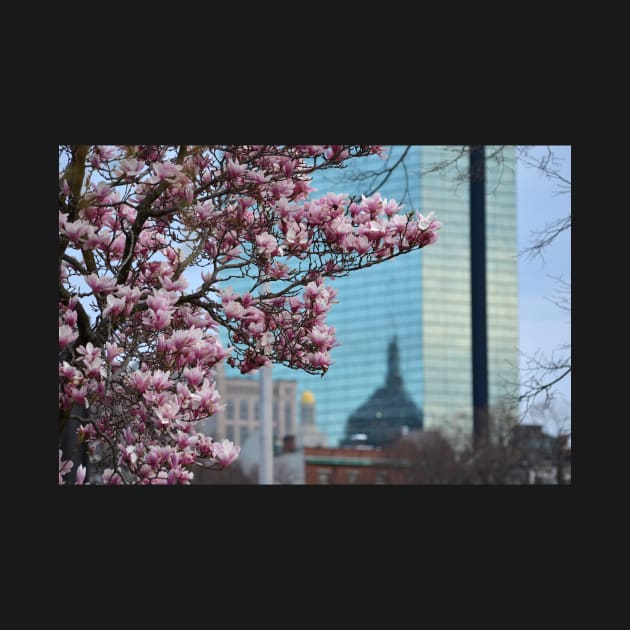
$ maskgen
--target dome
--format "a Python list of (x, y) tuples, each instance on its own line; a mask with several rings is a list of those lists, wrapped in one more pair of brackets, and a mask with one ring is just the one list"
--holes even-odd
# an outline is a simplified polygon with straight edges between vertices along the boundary
[(305, 390), (302, 395), (300, 399), (301, 404), (314, 404), (315, 402), (315, 398), (313, 394), (310, 390)]
[(361, 434), (365, 436), (366, 443), (375, 446), (381, 446), (397, 439), (405, 430), (416, 429), (423, 430), (423, 415), (405, 389), (400, 371), (398, 345), (395, 337), (388, 347), (388, 365), (385, 385), (373, 392), (369, 399), (351, 414), (347, 419), (345, 444), (352, 444), (354, 435)]

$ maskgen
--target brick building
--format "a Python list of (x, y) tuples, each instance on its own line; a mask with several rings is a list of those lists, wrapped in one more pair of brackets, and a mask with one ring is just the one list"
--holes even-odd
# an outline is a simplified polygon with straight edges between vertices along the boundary
[(382, 450), (375, 448), (342, 448), (304, 447), (305, 471), (305, 484), (310, 485), (319, 485), (354, 484), (375, 485), (404, 483), (403, 467), (400, 463), (388, 460)]

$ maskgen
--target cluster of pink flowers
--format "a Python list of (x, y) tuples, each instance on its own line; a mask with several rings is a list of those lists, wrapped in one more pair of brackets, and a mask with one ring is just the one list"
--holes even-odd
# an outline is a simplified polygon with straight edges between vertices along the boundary
[[(334, 329), (326, 324), (325, 317), (335, 300), (335, 291), (324, 281), (433, 243), (440, 225), (432, 215), (402, 214), (398, 203), (376, 195), (355, 199), (331, 192), (313, 200), (310, 196), (312, 175), (317, 169), (340, 165), (347, 160), (383, 153), (382, 147), (334, 145), (306, 146), (132, 146), (60, 146), (59, 221), (59, 402), (61, 430), (77, 405), (84, 410), (77, 440), (86, 442), (97, 480), (105, 484), (190, 483), (197, 464), (224, 468), (236, 459), (240, 448), (225, 440), (218, 442), (196, 431), (197, 423), (221, 409), (212, 369), (223, 360), (247, 374), (274, 361), (313, 373), (325, 373), (332, 362), (331, 351), (337, 343)], [(59, 481), (73, 468), (69, 455), (60, 453)], [(191, 288), (185, 272), (200, 269), (202, 285)], [(249, 281), (249, 291), (237, 293), (231, 288), (235, 280)], [(230, 345), (225, 349), (218, 338), (218, 327), (226, 330)], [(77, 470), (77, 482), (84, 483), (86, 472)]]

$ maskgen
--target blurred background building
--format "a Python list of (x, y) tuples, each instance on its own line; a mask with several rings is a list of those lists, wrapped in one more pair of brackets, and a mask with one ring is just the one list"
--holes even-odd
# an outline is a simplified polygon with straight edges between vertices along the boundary
[[(216, 370), (216, 384), (225, 407), (213, 416), (207, 419), (200, 425), (199, 430), (219, 440), (226, 438), (240, 445), (244, 444), (252, 433), (260, 428), (260, 382), (258, 376), (235, 376), (233, 371), (227, 368), (231, 376), (226, 376), (226, 369), (223, 364), (218, 364)], [(281, 448), (283, 436), (296, 435), (298, 430), (297, 403), (297, 382), (293, 379), (275, 378), (273, 384), (272, 412), (273, 424), (273, 437), (276, 448)]]
[(405, 389), (400, 369), (398, 344), (395, 337), (389, 344), (388, 351), (386, 380), (384, 384), (373, 392), (367, 401), (363, 404), (348, 417), (346, 428), (346, 435), (340, 446), (355, 446), (359, 445), (382, 446), (392, 442), (411, 431), (418, 431), (423, 429), (422, 414)]

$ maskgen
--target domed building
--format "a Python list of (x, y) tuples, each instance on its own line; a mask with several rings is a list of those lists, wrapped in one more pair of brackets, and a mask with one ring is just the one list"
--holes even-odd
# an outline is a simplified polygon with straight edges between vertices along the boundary
[(418, 408), (405, 389), (400, 370), (399, 350), (396, 337), (389, 344), (388, 349), (387, 372), (385, 384), (374, 392), (367, 401), (358, 408), (348, 417), (345, 438), (341, 441), (341, 446), (352, 446), (360, 444), (375, 446), (382, 446), (395, 440), (409, 431), (423, 429), (423, 420), (422, 411)]
[(300, 425), (298, 431), (298, 447), (325, 447), (327, 444), (327, 435), (317, 430), (315, 418), (315, 395), (309, 390), (305, 390), (300, 397)]

